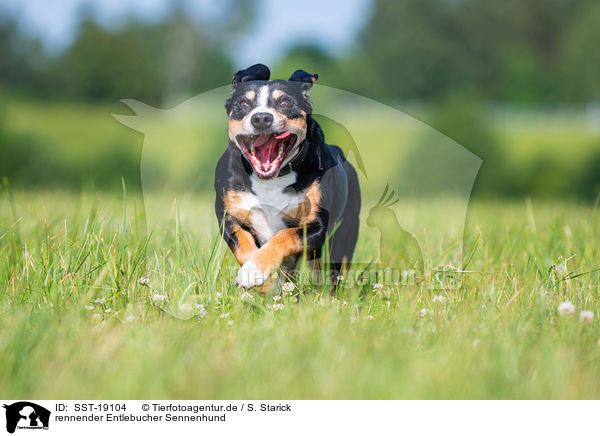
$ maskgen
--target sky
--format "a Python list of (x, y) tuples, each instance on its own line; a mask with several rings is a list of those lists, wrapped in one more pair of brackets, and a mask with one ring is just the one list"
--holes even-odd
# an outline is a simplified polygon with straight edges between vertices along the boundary
[[(265, 62), (273, 62), (281, 56), (286, 48), (300, 43), (315, 43), (331, 53), (343, 51), (351, 47), (358, 32), (368, 17), (368, 13), (370, 0), (351, 0), (339, 1), (309, 0), (298, 1), (258, 0), (257, 22), (246, 39), (237, 46), (232, 55), (237, 64), (244, 65), (259, 59)], [(67, 47), (76, 32), (78, 12), (85, 7), (91, 7), (102, 24), (113, 25), (128, 15), (135, 15), (151, 21), (160, 19), (166, 13), (172, 0), (1, 0), (2, 6), (7, 6), (10, 11), (17, 16), (21, 30), (28, 34), (41, 38), (45, 47), (50, 51), (57, 51)], [(216, 12), (214, 2), (207, 0), (186, 0), (188, 13), (209, 17)]]

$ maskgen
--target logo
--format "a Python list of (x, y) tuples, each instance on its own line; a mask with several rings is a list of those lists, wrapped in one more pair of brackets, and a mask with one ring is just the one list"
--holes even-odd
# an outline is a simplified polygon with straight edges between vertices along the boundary
[[(352, 268), (343, 274), (317, 278), (317, 284), (323, 284), (323, 280), (343, 281), (343, 286), (365, 286), (369, 283), (413, 285), (420, 282), (431, 289), (456, 289), (462, 278), (465, 224), (471, 193), (482, 162), (480, 158), (442, 133), (416, 119), (393, 108), (354, 94), (321, 85), (314, 85), (311, 90), (311, 97), (318, 112), (313, 111), (312, 116), (322, 126), (328, 143), (339, 144), (346, 158), (355, 167), (359, 182), (364, 213), (359, 216), (360, 241), (364, 241), (352, 255)], [(231, 86), (226, 86), (208, 91), (165, 110), (154, 108), (134, 100), (122, 100), (136, 115), (112, 115), (121, 123), (145, 135), (140, 166), (146, 221), (157, 223), (166, 214), (176, 222), (181, 222), (182, 213), (192, 216), (196, 213), (198, 193), (212, 186), (216, 162), (228, 143), (226, 116), (221, 107), (231, 94)], [(285, 210), (297, 212), (293, 204), (303, 204), (305, 198), (287, 195), (277, 200), (277, 208), (270, 204), (254, 204), (257, 215), (285, 215)], [(332, 166), (321, 175), (321, 185), (346, 185), (338, 182), (339, 166)], [(148, 255), (163, 250), (160, 239), (150, 238), (146, 248)], [(343, 252), (336, 251), (334, 246), (331, 259), (334, 266), (343, 264)], [(220, 239), (215, 245), (215, 260), (226, 252)], [(249, 273), (235, 265), (230, 276)], [(187, 319), (193, 313), (189, 312), (175, 316)], [(162, 195), (145, 195), (154, 190)], [(169, 141), (168, 152), (164, 142)], [(217, 280), (215, 274), (208, 280)]]
[(7, 405), (2, 405), (6, 410), (6, 428), (9, 433), (14, 433), (16, 429), (41, 429), (48, 430), (49, 422), (51, 412), (43, 407), (31, 402), (22, 401)]

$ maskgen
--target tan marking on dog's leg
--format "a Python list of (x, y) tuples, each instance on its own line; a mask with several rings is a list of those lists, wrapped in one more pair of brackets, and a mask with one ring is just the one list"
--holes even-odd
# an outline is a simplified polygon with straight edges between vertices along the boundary
[[(237, 246), (233, 253), (241, 266), (258, 250), (254, 238), (251, 233), (243, 229), (239, 224), (234, 229), (234, 234), (237, 239)], [(240, 193), (235, 191), (227, 191), (224, 195), (224, 206), (227, 214), (235, 219), (239, 223), (251, 227), (252, 221), (252, 211), (237, 206), (241, 203)]]
[(285, 257), (302, 251), (303, 244), (298, 232), (301, 228), (298, 227), (285, 229), (280, 231), (255, 253), (252, 258), (257, 270), (264, 274), (269, 274), (281, 265)]
[(258, 251), (258, 247), (257, 247), (253, 237), (249, 232), (243, 229), (239, 226), (235, 226), (234, 233), (236, 237), (237, 241), (237, 245), (234, 251), (234, 254), (239, 264), (242, 265), (255, 253)]

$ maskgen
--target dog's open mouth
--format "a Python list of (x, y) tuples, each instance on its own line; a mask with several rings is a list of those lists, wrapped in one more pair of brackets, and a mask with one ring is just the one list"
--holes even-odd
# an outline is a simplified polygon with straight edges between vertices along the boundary
[(238, 135), (236, 139), (247, 159), (248, 159), (257, 175), (262, 178), (268, 178), (277, 174), (281, 164), (296, 142), (297, 136), (289, 131), (284, 131), (279, 133), (275, 133), (255, 135)]

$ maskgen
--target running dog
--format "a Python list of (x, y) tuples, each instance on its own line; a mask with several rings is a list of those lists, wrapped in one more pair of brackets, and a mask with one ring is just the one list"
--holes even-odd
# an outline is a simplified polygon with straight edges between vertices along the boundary
[(216, 193), (215, 209), (223, 238), (231, 249), (240, 265), (236, 279), (237, 285), (244, 288), (260, 286), (284, 264), (293, 266), (304, 253), (313, 261), (321, 258), (322, 249), (328, 239), (329, 267), (331, 278), (335, 281), (343, 267), (351, 262), (358, 234), (361, 199), (357, 174), (339, 147), (325, 143), (324, 134), (319, 124), (312, 117), (312, 105), (309, 92), (319, 76), (298, 69), (288, 80), (270, 80), (270, 71), (265, 65), (257, 64), (235, 74), (232, 81), (232, 92), (225, 104), (228, 120), (228, 146), (216, 165), (214, 186)]

